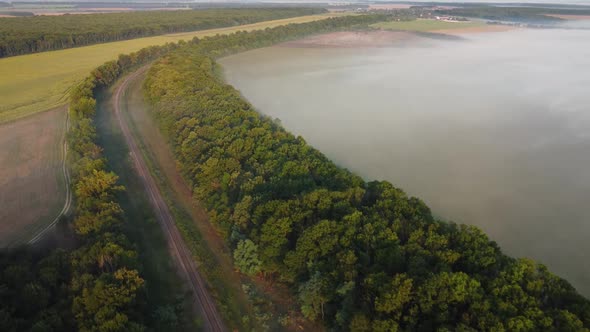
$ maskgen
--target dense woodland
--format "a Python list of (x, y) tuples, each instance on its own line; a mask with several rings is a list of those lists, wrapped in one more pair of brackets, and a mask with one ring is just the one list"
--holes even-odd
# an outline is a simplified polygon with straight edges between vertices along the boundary
[(239, 25), (269, 20), (321, 13), (326, 10), (318, 8), (259, 8), (257, 9), (219, 9), (136, 12), (101, 14), (0, 18), (0, 58), (10, 56), (61, 49), (168, 33), (190, 31)]
[(48, 252), (23, 248), (0, 252), (0, 331), (140, 331), (148, 329), (169, 330), (179, 326), (177, 316), (181, 314), (183, 309), (174, 303), (163, 303), (158, 307), (150, 306), (144, 280), (141, 274), (142, 265), (148, 263), (140, 260), (134, 246), (122, 231), (123, 211), (117, 200), (117, 194), (126, 189), (119, 185), (117, 175), (106, 169), (106, 160), (102, 154), (102, 148), (96, 144), (97, 133), (93, 121), (96, 104), (94, 93), (96, 89), (110, 85), (126, 70), (153, 59), (172, 49), (175, 45), (166, 45), (161, 47), (150, 47), (102, 65), (71, 92), (69, 109), (70, 125), (67, 138), (69, 149), (68, 160), (70, 167), (75, 205), (71, 224), (67, 225), (75, 234), (76, 249), (68, 250), (59, 249)]
[[(72, 89), (70, 96), (68, 142), (69, 149), (68, 160), (71, 173), (75, 205), (71, 220), (64, 226), (74, 233), (75, 248), (70, 250), (48, 250), (23, 247), (17, 249), (0, 251), (0, 331), (133, 331), (154, 330), (167, 331), (178, 330), (185, 323), (182, 302), (154, 303), (147, 287), (142, 267), (150, 262), (142, 261), (135, 244), (125, 235), (124, 226), (125, 214), (118, 201), (118, 196), (125, 188), (119, 185), (117, 175), (107, 169), (107, 162), (97, 141), (97, 133), (94, 121), (96, 106), (95, 94), (115, 82), (120, 75), (152, 60), (186, 43), (179, 43), (145, 48), (129, 55), (120, 55), (117, 60), (110, 61), (93, 70), (89, 77)], [(365, 22), (370, 23), (385, 17), (381, 16), (360, 17), (331, 20), (326, 23), (295, 25), (300, 28), (269, 29), (262, 33), (254, 34), (259, 40), (236, 38), (244, 35), (240, 33), (231, 37), (232, 43), (227, 43), (225, 52), (214, 48), (219, 38), (210, 38), (203, 40), (203, 45), (218, 53), (233, 52), (243, 48), (267, 45), (280, 40), (319, 31), (326, 31)], [(281, 35), (275, 38), (262, 39), (272, 31), (282, 31)], [(235, 41), (242, 40), (242, 46)], [(298, 32), (289, 34), (285, 31)]]
[(302, 139), (285, 131), (278, 122), (260, 115), (232, 87), (222, 82), (215, 57), (316, 33), (332, 31), (383, 20), (386, 16), (361, 15), (195, 40), (189, 43), (148, 48), (102, 65), (72, 91), (70, 107), (71, 126), (68, 135), (75, 207), (70, 227), (76, 235), (76, 249), (37, 252), (26, 249), (0, 252), (0, 331), (105, 331), (178, 330), (175, 307), (163, 303), (157, 308), (150, 306), (141, 257), (123, 230), (124, 212), (116, 199), (123, 189), (118, 183), (117, 176), (107, 169), (93, 121), (96, 105), (95, 92), (113, 83), (123, 72), (167, 53), (151, 70), (146, 81), (146, 93), (154, 108), (154, 112), (170, 142), (185, 178), (192, 185), (194, 196), (205, 204), (214, 223), (219, 227), (234, 251), (235, 264), (244, 274), (259, 275), (288, 284), (297, 295), (303, 315), (340, 331), (452, 330), (581, 331), (590, 328), (590, 303), (564, 281), (532, 261), (509, 258), (476, 227), (435, 221), (426, 205), (386, 182), (368, 182), (336, 165)]
[(215, 57), (305, 34), (307, 30), (330, 31), (353, 17), (246, 33), (195, 40), (163, 57), (150, 70), (144, 89), (163, 131), (169, 139), (183, 175), (192, 187), (194, 196), (206, 206), (212, 221), (217, 225), (233, 248), (236, 266), (245, 274), (258, 275), (288, 284), (296, 294), (303, 314), (310, 320), (322, 321), (330, 330), (345, 331), (587, 331), (590, 326), (590, 302), (584, 298), (566, 281), (550, 273), (544, 266), (527, 259), (513, 259), (503, 254), (498, 246), (476, 227), (438, 221), (420, 199), (407, 196), (403, 191), (384, 181), (366, 182), (358, 176), (337, 166), (304, 140), (285, 131), (277, 121), (261, 115), (233, 88), (221, 80)]

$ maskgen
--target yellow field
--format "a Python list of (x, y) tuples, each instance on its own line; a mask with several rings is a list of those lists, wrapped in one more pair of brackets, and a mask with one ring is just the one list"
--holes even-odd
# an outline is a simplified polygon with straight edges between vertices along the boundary
[(142, 38), (125, 41), (107, 43), (89, 46), (0, 59), (0, 123), (11, 121), (38, 112), (50, 109), (66, 103), (68, 89), (86, 76), (91, 70), (107, 61), (115, 59), (121, 54), (130, 53), (151, 45), (157, 45), (200, 37), (210, 36), (218, 34), (226, 34), (241, 30), (249, 31), (293, 23), (303, 23), (335, 16), (339, 14), (321, 14), (269, 21), (239, 26)]

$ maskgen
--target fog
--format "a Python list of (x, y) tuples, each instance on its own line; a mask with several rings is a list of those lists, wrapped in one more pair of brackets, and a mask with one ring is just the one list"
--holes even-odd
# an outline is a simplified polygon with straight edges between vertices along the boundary
[(566, 278), (586, 295), (590, 295), (590, 213), (588, 206), (590, 193), (590, 31), (574, 30), (518, 30), (509, 32), (469, 35), (466, 41), (431, 41), (401, 48), (357, 49), (272, 47), (244, 53), (222, 59), (227, 80), (236, 87), (262, 112), (280, 119), (286, 128), (299, 135), (337, 162), (368, 179), (383, 179), (426, 201), (439, 218), (480, 226), (510, 255), (533, 258), (547, 265), (557, 274)]

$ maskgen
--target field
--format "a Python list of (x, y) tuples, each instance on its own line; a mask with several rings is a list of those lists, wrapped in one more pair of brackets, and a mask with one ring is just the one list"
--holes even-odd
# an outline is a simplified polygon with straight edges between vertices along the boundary
[(395, 45), (399, 46), (405, 43), (417, 40), (421, 38), (410, 32), (378, 30), (379, 31), (342, 31), (316, 35), (301, 39), (282, 43), (280, 47), (318, 48), (326, 47), (329, 48), (352, 48), (375, 47), (386, 47)]
[(414, 31), (419, 32), (427, 32), (443, 30), (472, 28), (475, 27), (485, 26), (485, 23), (473, 22), (450, 22), (427, 19), (417, 19), (419, 20), (407, 21), (394, 21), (377, 23), (372, 25), (372, 27), (388, 30)]
[(87, 75), (89, 71), (107, 61), (114, 59), (120, 54), (130, 53), (151, 45), (158, 45), (181, 40), (189, 40), (196, 37), (212, 36), (218, 34), (226, 34), (242, 30), (248, 31), (292, 23), (303, 23), (335, 16), (335, 14), (321, 14), (269, 21), (239, 26), (142, 38), (125, 41), (108, 43), (56, 51), (47, 52), (0, 59), (0, 96), (2, 96), (0, 104), (0, 123), (11, 121), (38, 112), (50, 109), (65, 104), (67, 100), (68, 89)]
[(61, 170), (62, 166), (62, 146), (66, 111), (61, 107), (54, 110), (15, 122), (0, 125), (0, 207), (0, 247), (28, 240), (33, 234), (41, 229), (44, 222), (55, 217), (62, 207), (65, 195)]
[(566, 20), (590, 20), (590, 15), (568, 15), (550, 14), (546, 14), (545, 16), (555, 17), (558, 18)]

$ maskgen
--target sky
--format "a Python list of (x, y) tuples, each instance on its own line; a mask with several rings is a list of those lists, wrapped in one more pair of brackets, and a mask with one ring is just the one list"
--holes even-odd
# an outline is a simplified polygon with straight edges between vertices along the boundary
[[(241, 2), (248, 3), (254, 3), (258, 2), (263, 3), (350, 3), (383, 2), (396, 2), (396, 0), (167, 0), (125, 0), (121, 1), (117, 0), (102, 0), (98, 2), (184, 2), (207, 3), (221, 3), (225, 2), (232, 3), (237, 3)], [(412, 2), (441, 2), (450, 3), (454, 2), (459, 3), (503, 3), (507, 4), (516, 3), (527, 3), (550, 4), (561, 4), (590, 5), (590, 0), (462, 0), (458, 1), (452, 0), (408, 0)], [(60, 0), (33, 0), (31, 1), (48, 2), (62, 1)], [(89, 2), (94, 0), (72, 0), (70, 1)], [(0, 0), (0, 2), (10, 2), (10, 0)], [(13, 0), (13, 2), (24, 1), (26, 0)]]
[[(451, 0), (447, 1), (440, 1), (442, 2), (446, 2), (469, 3), (508, 3), (533, 3), (554, 4), (571, 4), (590, 5), (590, 0), (497, 0), (493, 1), (487, 0), (468, 0), (456, 1)], [(430, 0), (413, 0), (416, 2), (430, 2)]]
[[(462, 0), (458, 1), (454, 0), (406, 0), (412, 2), (430, 2), (461, 3), (484, 3), (507, 4), (524, 3), (535, 4), (557, 4), (580, 5), (590, 5), (590, 0)], [(254, 2), (277, 3), (344, 3), (389, 2), (398, 2), (395, 0), (240, 0), (195, 0), (195, 2), (246, 2), (250, 3)], [(187, 1), (185, 0), (176, 0), (179, 1)], [(401, 2), (405, 0), (397, 0)]]

